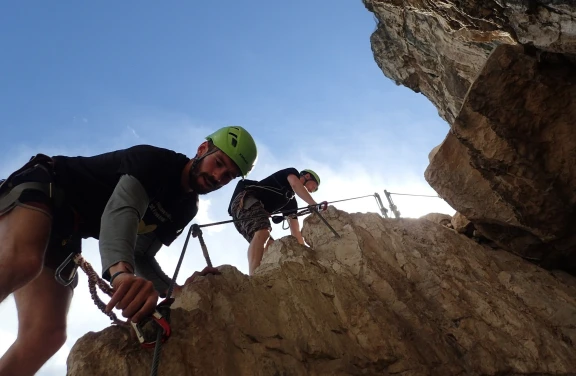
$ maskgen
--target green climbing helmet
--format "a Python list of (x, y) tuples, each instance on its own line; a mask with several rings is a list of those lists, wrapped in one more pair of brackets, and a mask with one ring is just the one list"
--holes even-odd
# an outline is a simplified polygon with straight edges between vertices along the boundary
[[(310, 169), (306, 169), (300, 172), (300, 176), (302, 176), (308, 173), (311, 175), (313, 180), (317, 183), (318, 187), (320, 186), (320, 180), (319, 175), (312, 170)], [(315, 192), (317, 190), (316, 188)]]
[(257, 147), (253, 138), (247, 130), (239, 126), (227, 126), (219, 129), (205, 138), (210, 141), (235, 162), (241, 172), (242, 177), (245, 178), (253, 168), (257, 160)]

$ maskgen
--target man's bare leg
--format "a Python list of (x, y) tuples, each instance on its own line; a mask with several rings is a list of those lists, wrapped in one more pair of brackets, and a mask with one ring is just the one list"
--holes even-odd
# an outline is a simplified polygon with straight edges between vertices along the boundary
[(271, 235), (265, 245), (264, 249), (264, 253), (266, 253), (267, 252), (269, 247), (274, 243), (274, 240), (272, 236)]
[(63, 286), (54, 279), (54, 271), (45, 268), (33, 281), (14, 293), (18, 314), (19, 327), (17, 339), (0, 360), (0, 376), (32, 376), (62, 347), (66, 339), (66, 328), (67, 316), (73, 292), (71, 288)]
[(40, 211), (21, 207), (16, 207), (0, 218), (0, 303), (13, 292), (24, 286), (38, 276), (42, 268), (43, 261), (51, 230), (51, 219), (47, 214)]
[(263, 229), (256, 231), (249, 246), (248, 253), (249, 271), (249, 275), (253, 275), (255, 269), (259, 266), (263, 256), (264, 250), (264, 246), (266, 242), (270, 236), (270, 231), (267, 229)]

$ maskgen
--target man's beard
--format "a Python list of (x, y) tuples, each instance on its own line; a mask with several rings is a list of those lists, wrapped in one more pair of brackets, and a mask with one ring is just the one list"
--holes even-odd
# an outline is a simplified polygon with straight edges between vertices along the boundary
[[(191, 189), (199, 195), (203, 195), (217, 190), (222, 187), (212, 178), (212, 176), (204, 172), (199, 172), (199, 166), (195, 166), (194, 169), (191, 169), (189, 175), (189, 184)], [(207, 188), (200, 185), (198, 181), (204, 178), (207, 181), (209, 185)]]

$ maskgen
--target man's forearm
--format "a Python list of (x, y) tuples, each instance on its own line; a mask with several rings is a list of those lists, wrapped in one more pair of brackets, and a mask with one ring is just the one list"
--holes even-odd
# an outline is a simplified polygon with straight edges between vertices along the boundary
[(102, 267), (102, 275), (107, 278), (117, 271), (134, 271), (134, 250), (140, 218), (144, 215), (148, 205), (148, 196), (144, 188), (136, 178), (124, 174), (120, 179), (104, 210), (101, 220), (101, 226), (99, 238), (99, 244)]
[(315, 205), (316, 203), (308, 191), (300, 181), (295, 175), (291, 175), (288, 177), (288, 181), (291, 187), (296, 194), (309, 205)]
[(295, 193), (303, 200), (310, 205), (316, 205), (316, 203), (306, 188), (302, 185), (297, 185), (295, 184), (293, 188)]

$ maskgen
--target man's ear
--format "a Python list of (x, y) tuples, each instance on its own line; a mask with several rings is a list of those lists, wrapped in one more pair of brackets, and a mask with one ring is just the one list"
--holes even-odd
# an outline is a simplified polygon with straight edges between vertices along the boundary
[(203, 141), (199, 146), (197, 150), (197, 156), (200, 157), (204, 155), (209, 149), (209, 142), (207, 141)]

